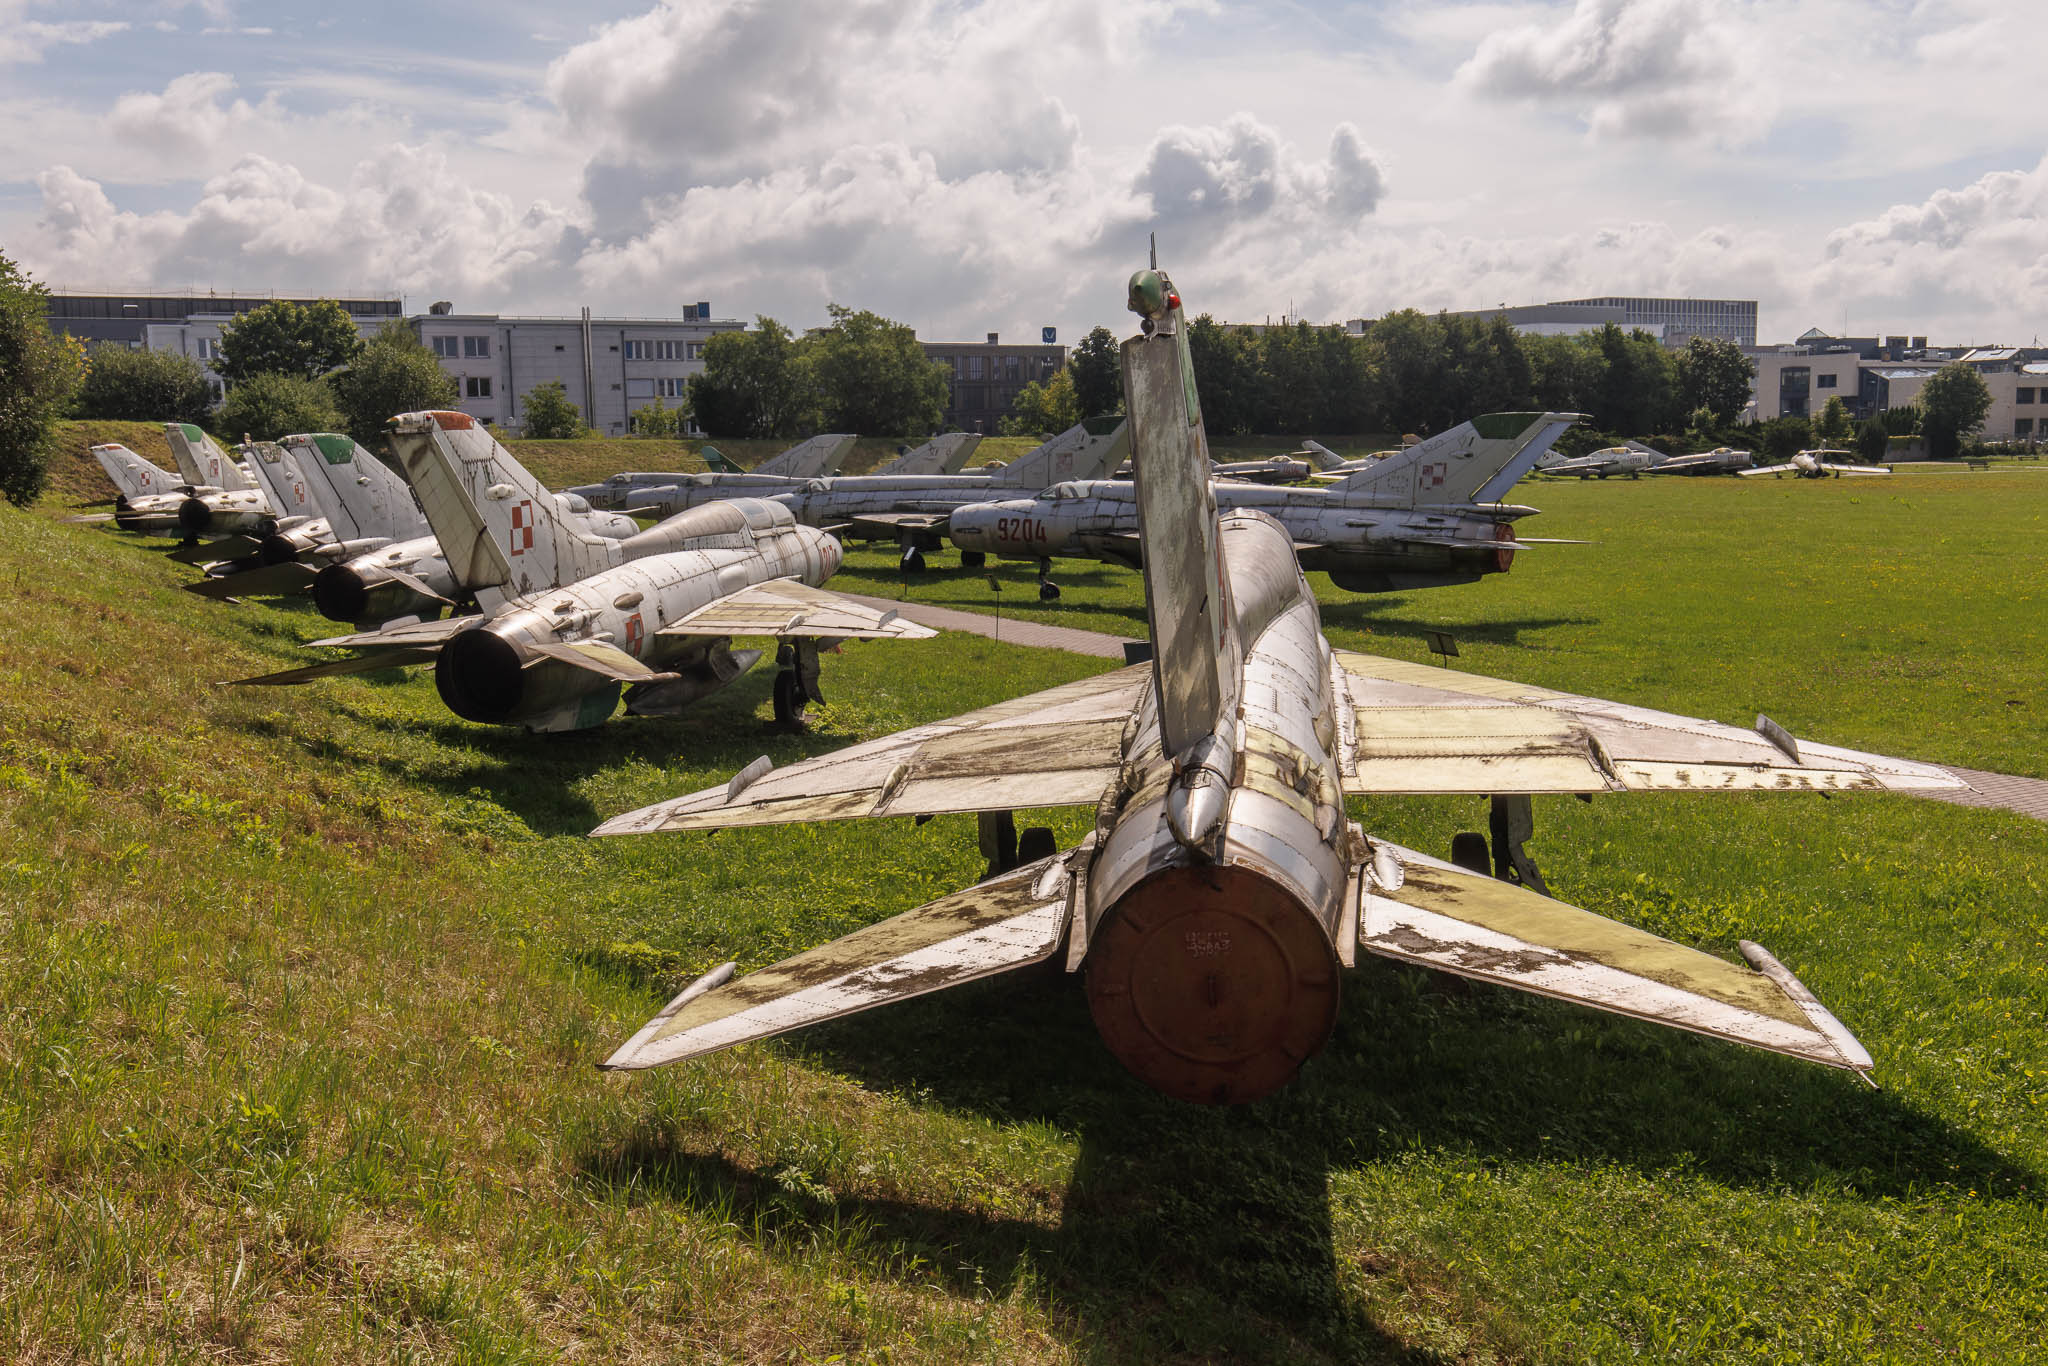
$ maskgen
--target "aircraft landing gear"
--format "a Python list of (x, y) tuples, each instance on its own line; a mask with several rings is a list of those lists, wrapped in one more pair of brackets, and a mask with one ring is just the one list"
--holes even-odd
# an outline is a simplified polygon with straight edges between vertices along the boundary
[(1060, 589), (1051, 580), (1051, 562), (1049, 558), (1043, 558), (1039, 560), (1038, 577), (1038, 595), (1041, 602), (1057, 601), (1061, 595)]
[(1048, 857), (1058, 851), (1052, 831), (1047, 827), (1028, 827), (1019, 834), (1011, 810), (978, 812), (978, 843), (980, 851), (989, 861), (984, 880), (995, 877), (1021, 866)]
[(961, 551), (960, 556), (960, 564), (963, 569), (982, 569), (987, 563), (987, 553), (982, 551)]
[(802, 639), (782, 643), (777, 650), (778, 670), (772, 688), (773, 714), (777, 726), (798, 730), (804, 729), (804, 714), (809, 702), (824, 702), (818, 683), (818, 646), (815, 640)]
[(1490, 850), (1488, 837), (1475, 832), (1460, 832), (1452, 838), (1451, 861), (1462, 868), (1547, 895), (1548, 890), (1532, 856), (1526, 850), (1523, 843), (1533, 836), (1533, 808), (1528, 795), (1500, 796), (1491, 797), (1489, 814)]

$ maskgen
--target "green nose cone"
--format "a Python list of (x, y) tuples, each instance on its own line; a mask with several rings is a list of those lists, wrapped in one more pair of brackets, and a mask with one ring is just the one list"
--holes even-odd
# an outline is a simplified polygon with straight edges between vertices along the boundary
[(1167, 287), (1164, 277), (1155, 269), (1145, 269), (1134, 273), (1128, 285), (1128, 308), (1146, 318), (1159, 319), (1167, 312)]

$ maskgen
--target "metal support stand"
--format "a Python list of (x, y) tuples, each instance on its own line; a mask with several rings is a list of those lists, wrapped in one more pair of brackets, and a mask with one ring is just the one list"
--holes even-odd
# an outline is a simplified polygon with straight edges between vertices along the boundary
[(977, 814), (979, 851), (989, 860), (984, 880), (998, 876), (1018, 866), (1018, 836), (1013, 813), (1008, 810), (996, 811), (984, 811)]
[(1502, 881), (1525, 886), (1543, 895), (1550, 895), (1533, 858), (1524, 848), (1524, 842), (1533, 836), (1533, 807), (1528, 795), (1492, 796), (1489, 820), (1495, 877)]

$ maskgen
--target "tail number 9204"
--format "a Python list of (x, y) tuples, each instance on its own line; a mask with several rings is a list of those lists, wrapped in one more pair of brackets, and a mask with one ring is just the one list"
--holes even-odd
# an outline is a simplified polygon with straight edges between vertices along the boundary
[(1020, 516), (996, 518), (996, 536), (1000, 541), (1023, 543), (1045, 543), (1049, 540), (1048, 529), (1045, 522), (1038, 518)]

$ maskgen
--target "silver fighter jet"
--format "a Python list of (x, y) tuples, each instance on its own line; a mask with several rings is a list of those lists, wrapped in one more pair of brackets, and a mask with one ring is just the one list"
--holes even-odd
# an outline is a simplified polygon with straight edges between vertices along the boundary
[(936, 633), (887, 611), (877, 611), (819, 588), (841, 563), (840, 545), (828, 535), (797, 525), (786, 509), (756, 500), (737, 500), (684, 513), (621, 542), (590, 534), (466, 413), (411, 413), (393, 419), (393, 444), (444, 550), (456, 583), (475, 595), (484, 615), (404, 625), (315, 643), (362, 651), (356, 657), (246, 680), (258, 684), (299, 683), (323, 676), (433, 661), (438, 693), (453, 712), (467, 720), (553, 732), (601, 725), (615, 710), (623, 686), (630, 713), (670, 715), (734, 681), (758, 660), (760, 651), (730, 652), (732, 635), (769, 636), (785, 644), (774, 693), (777, 719), (794, 722), (817, 691), (817, 646), (851, 638), (927, 638)]
[[(1328, 488), (1272, 488), (1217, 481), (1214, 497), (1227, 510), (1259, 510), (1277, 519), (1290, 534), (1304, 568), (1327, 570), (1336, 586), (1355, 592), (1386, 592), (1465, 583), (1511, 568), (1515, 552), (1538, 542), (1516, 538), (1513, 522), (1537, 509), (1496, 502), (1578, 417), (1550, 413), (1488, 414), (1362, 468)], [(1096, 481), (1060, 484), (1032, 498), (993, 501), (957, 509), (949, 516), (948, 536), (964, 554), (1039, 560), (1041, 600), (1060, 596), (1050, 577), (1051, 559), (1076, 555), (1136, 567), (1141, 560), (1140, 496), (1130, 482)]]
[(1890, 467), (1855, 463), (1853, 454), (1845, 450), (1821, 448), (1799, 451), (1787, 462), (1776, 465), (1743, 469), (1738, 472), (1743, 477), (1765, 476), (1816, 479), (1851, 477), (1889, 476), (1892, 472)]
[(1941, 770), (1581, 697), (1331, 649), (1284, 527), (1257, 511), (1217, 514), (1180, 301), (1167, 277), (1147, 269), (1129, 287), (1144, 330), (1121, 347), (1145, 528), (1154, 541), (1144, 563), (1152, 661), (775, 770), (762, 758), (721, 787), (614, 818), (599, 835), (1074, 803), (1096, 808), (1093, 832), (1067, 851), (1032, 830), (1011, 855), (1000, 815), (983, 816), (998, 865), (990, 880), (741, 978), (730, 963), (692, 984), (610, 1057), (607, 1067), (644, 1069), (1052, 959), (1081, 974), (1102, 1041), (1137, 1077), (1167, 1094), (1203, 1104), (1248, 1101), (1282, 1086), (1331, 1036), (1346, 968), (1360, 950), (1862, 1072), (1872, 1061), (1855, 1039), (1775, 957), (1744, 943), (1746, 967), (1550, 899), (1534, 889), (1372, 838), (1347, 816), (1346, 798), (1393, 793), (1619, 792), (1633, 790), (1927, 790), (1961, 785)]
[(1754, 465), (1754, 457), (1751, 451), (1721, 446), (1708, 451), (1669, 457), (1649, 470), (1651, 474), (1699, 476), (1743, 472)]
[(1537, 474), (1605, 479), (1613, 475), (1624, 475), (1633, 479), (1646, 472), (1657, 472), (1669, 458), (1662, 453), (1638, 442), (1630, 441), (1593, 451), (1583, 456), (1563, 459), (1537, 466)]

